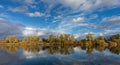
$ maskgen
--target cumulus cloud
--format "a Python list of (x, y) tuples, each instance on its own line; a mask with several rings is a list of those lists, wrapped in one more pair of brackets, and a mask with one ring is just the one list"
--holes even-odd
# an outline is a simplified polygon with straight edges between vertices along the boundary
[(28, 11), (28, 7), (26, 6), (20, 6), (13, 8), (14, 7), (9, 7), (9, 10), (13, 12), (27, 12)]
[(24, 32), (22, 32), (24, 36), (28, 36), (37, 35), (37, 36), (46, 35), (44, 34), (48, 31), (45, 29), (35, 28), (27, 27), (22, 31)]
[(62, 33), (62, 32), (55, 29), (53, 30), (54, 29), (41, 28), (37, 28), (28, 27), (24, 28), (24, 30), (22, 32), (23, 36), (40, 36), (44, 38), (46, 38), (51, 34), (57, 35)]
[(41, 28), (37, 28), (27, 27), (23, 25), (19, 24), (12, 23), (3, 21), (4, 20), (0, 20), (0, 31), (1, 29), (0, 34), (1, 38), (5, 38), (7, 36), (11, 35), (19, 37), (30, 36), (41, 36), (42, 38), (46, 38), (51, 34), (53, 34), (57, 35), (63, 33), (63, 32), (57, 29), (52, 30), (54, 29)]
[(27, 27), (23, 25), (19, 24), (12, 23), (3, 21), (4, 20), (0, 20), (0, 31), (1, 29), (0, 34), (1, 37), (0, 38), (5, 38), (5, 37), (10, 35), (19, 37), (30, 36), (41, 36), (42, 38), (46, 38), (51, 34), (56, 34), (57, 35), (61, 33), (60, 31), (50, 29), (44, 28), (37, 28)]
[(28, 16), (33, 17), (40, 17), (45, 15), (45, 14), (37, 11), (33, 13), (27, 13)]
[(22, 52), (23, 56), (27, 59), (35, 58), (42, 57), (46, 57), (51, 55), (45, 50), (43, 50), (45, 51), (41, 50), (37, 53), (34, 53), (26, 51), (24, 51)]

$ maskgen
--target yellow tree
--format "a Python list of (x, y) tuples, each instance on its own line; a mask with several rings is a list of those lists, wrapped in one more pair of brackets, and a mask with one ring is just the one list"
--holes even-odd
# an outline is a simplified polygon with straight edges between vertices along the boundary
[(28, 36), (30, 37), (25, 37), (22, 41), (22, 42), (31, 44), (35, 43), (33, 44), (38, 43), (39, 43), (40, 39), (40, 37), (38, 36)]
[(6, 38), (6, 42), (9, 43), (18, 43), (20, 41), (14, 36), (9, 36)]
[(88, 41), (93, 41), (94, 39), (93, 34), (89, 33), (88, 34), (86, 37)]
[(49, 43), (54, 43), (56, 38), (56, 35), (55, 37), (52, 33), (51, 35), (49, 35), (48, 39)]
[(89, 46), (89, 47), (93, 46), (94, 42), (94, 39), (93, 34), (89, 33), (88, 34), (86, 37), (88, 42), (87, 42)]

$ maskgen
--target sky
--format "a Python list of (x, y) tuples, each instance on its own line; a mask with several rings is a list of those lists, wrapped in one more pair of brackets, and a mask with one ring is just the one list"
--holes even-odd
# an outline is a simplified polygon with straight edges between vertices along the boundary
[(36, 35), (46, 37), (51, 34), (70, 34), (75, 35), (76, 39), (77, 38), (84, 35), (88, 33), (92, 33), (95, 35), (103, 35), (120, 34), (120, 0), (0, 0), (0, 37), (5, 37), (9, 35), (22, 36), (27, 36)]

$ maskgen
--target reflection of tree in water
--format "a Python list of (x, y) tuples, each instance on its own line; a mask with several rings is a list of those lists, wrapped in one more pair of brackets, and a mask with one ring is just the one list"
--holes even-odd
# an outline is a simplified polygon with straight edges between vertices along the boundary
[(0, 48), (4, 49), (5, 50), (10, 53), (15, 53), (19, 48), (19, 46), (9, 45), (5, 46), (0, 46)]
[(93, 48), (89, 48), (86, 50), (86, 54), (91, 55), (93, 53), (94, 49)]
[(114, 47), (110, 48), (110, 50), (111, 52), (119, 55), (120, 53), (120, 47), (116, 46), (118, 47)]
[(42, 48), (43, 51), (47, 50), (49, 52), (47, 53), (54, 54), (60, 54), (67, 55), (75, 53), (74, 52), (74, 48), (80, 46), (82, 50), (85, 50), (86, 52), (86, 54), (91, 55), (94, 51), (94, 49), (100, 52), (103, 52), (106, 48), (110, 50), (110, 52), (114, 53), (115, 54), (120, 54), (120, 47), (119, 46), (115, 47), (108, 48), (104, 46), (96, 45), (98, 46), (94, 46), (88, 47), (90, 46), (85, 46), (75, 45), (77, 46), (71, 45), (52, 45), (46, 46), (42, 45), (44, 46), (36, 45), (21, 45), (23, 46), (15, 45), (3, 45), (5, 46), (0, 45), (0, 48), (5, 50), (9, 52), (10, 53), (14, 53), (20, 48), (21, 48), (26, 51), (35, 53), (40, 52), (40, 48)]
[(66, 45), (52, 45), (48, 47), (43, 47), (43, 49), (47, 49), (50, 54), (59, 54), (60, 53), (61, 54), (68, 55), (73, 53), (74, 51), (72, 46)]
[(24, 45), (20, 47), (22, 48), (22, 49), (29, 52), (35, 52), (33, 53), (40, 52), (40, 50), (39, 45), (31, 45), (33, 46), (29, 45)]

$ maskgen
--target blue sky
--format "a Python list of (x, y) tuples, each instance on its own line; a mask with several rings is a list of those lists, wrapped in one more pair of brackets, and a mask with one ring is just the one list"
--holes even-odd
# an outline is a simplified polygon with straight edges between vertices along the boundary
[(52, 34), (58, 34), (62, 33), (73, 34), (77, 37), (88, 33), (89, 32), (90, 32), (96, 35), (104, 34), (104, 35), (120, 33), (120, 4), (120, 0), (0, 0), (0, 30), (2, 30), (2, 32), (0, 32), (0, 35), (4, 35), (5, 33), (8, 35), (19, 35), (25, 36), (34, 35), (38, 35), (42, 36)]

